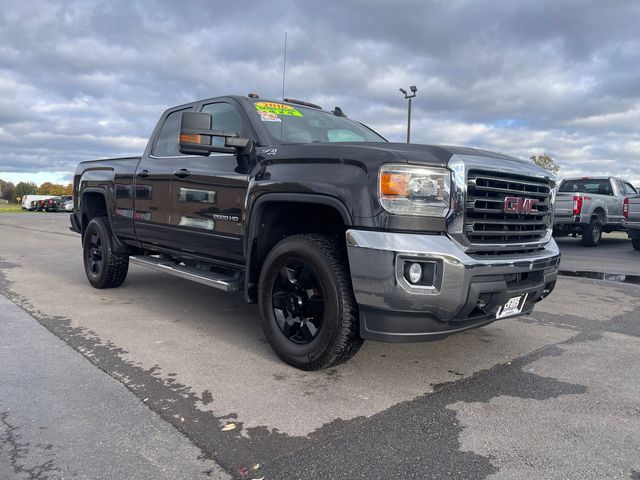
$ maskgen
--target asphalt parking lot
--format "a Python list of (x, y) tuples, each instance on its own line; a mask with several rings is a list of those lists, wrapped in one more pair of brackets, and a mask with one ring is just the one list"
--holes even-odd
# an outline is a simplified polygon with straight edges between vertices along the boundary
[[(562, 276), (554, 293), (529, 317), (504, 320), (433, 343), (396, 345), (368, 342), (349, 363), (323, 372), (300, 372), (281, 362), (265, 342), (256, 306), (243, 304), (241, 295), (230, 295), (132, 265), (124, 286), (111, 290), (92, 290), (84, 276), (79, 236), (67, 230), (68, 214), (32, 214), (0, 215), (0, 478), (186, 478), (294, 479), (521, 478), (640, 478), (640, 285)], [(640, 275), (640, 256), (622, 234), (612, 234), (596, 249), (582, 248), (577, 239), (561, 238), (562, 269)], [(230, 421), (236, 425), (233, 430), (221, 431)]]

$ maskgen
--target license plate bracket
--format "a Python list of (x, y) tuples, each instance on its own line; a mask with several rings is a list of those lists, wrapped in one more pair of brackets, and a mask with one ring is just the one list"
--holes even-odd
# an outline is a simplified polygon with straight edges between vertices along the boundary
[(496, 313), (496, 319), (500, 319), (508, 317), (517, 315), (521, 313), (523, 309), (527, 299), (528, 293), (512, 297), (502, 306), (498, 310)]

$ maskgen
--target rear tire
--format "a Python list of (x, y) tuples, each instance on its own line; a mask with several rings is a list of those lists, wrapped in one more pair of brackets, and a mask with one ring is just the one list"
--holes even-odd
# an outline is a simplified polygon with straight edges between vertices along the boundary
[(636, 239), (632, 239), (632, 245), (634, 249), (640, 251), (640, 238)]
[(266, 337), (276, 354), (288, 364), (303, 370), (316, 370), (333, 367), (350, 359), (359, 349), (363, 342), (359, 335), (358, 307), (355, 301), (346, 259), (337, 241), (326, 236), (314, 234), (304, 234), (288, 237), (278, 243), (268, 254), (260, 274), (258, 302)]
[(125, 254), (117, 254), (113, 252), (114, 246), (113, 237), (107, 217), (95, 217), (88, 223), (83, 239), (83, 255), (85, 271), (88, 279), (92, 286), (99, 289), (119, 287), (123, 283), (127, 276), (129, 264), (129, 256)]
[(600, 220), (595, 218), (583, 229), (582, 236), (582, 243), (584, 246), (595, 247), (599, 245), (601, 241), (602, 235), (602, 224)]

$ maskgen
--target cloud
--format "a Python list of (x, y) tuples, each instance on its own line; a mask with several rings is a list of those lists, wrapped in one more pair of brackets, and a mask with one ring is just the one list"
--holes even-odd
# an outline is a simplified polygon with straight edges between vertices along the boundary
[(640, 84), (637, 66), (640, 62), (639, 4), (635, 2), (567, 1), (404, 1), (300, 2), (281, 0), (264, 3), (240, 1), (221, 6), (204, 0), (188, 2), (158, 1), (33, 1), (20, 3), (0, 1), (0, 172), (71, 172), (81, 159), (140, 154), (161, 112), (170, 106), (219, 94), (256, 92), (275, 99), (281, 95), (283, 32), (288, 31), (287, 96), (310, 100), (329, 108), (338, 105), (352, 117), (363, 121), (391, 140), (405, 140), (406, 104), (397, 88), (417, 84), (412, 135), (414, 142), (459, 144), (495, 150), (522, 157), (547, 151), (563, 165), (562, 175), (620, 174), (640, 185)]

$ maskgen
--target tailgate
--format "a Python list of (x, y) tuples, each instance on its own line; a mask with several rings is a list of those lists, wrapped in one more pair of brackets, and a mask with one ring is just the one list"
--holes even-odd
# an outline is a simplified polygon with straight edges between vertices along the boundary
[(632, 226), (635, 228), (640, 228), (640, 195), (632, 197), (629, 198), (629, 209), (628, 214), (627, 225)]
[(556, 200), (554, 212), (555, 217), (556, 221), (559, 218), (565, 218), (570, 219), (573, 215), (573, 193), (558, 193), (556, 196)]

